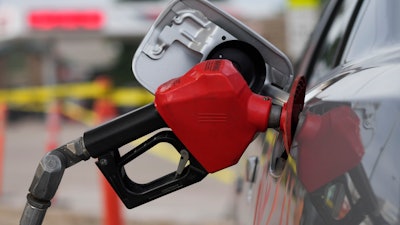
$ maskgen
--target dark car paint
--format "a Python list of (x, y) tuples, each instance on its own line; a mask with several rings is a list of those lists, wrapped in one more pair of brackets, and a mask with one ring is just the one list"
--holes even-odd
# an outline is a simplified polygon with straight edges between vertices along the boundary
[[(309, 86), (304, 110), (300, 116), (300, 120), (289, 158), (285, 153), (279, 132), (271, 128), (264, 134), (260, 134), (246, 151), (241, 163), (255, 169), (255, 179), (240, 178), (235, 207), (236, 223), (242, 224), (400, 224), (400, 163), (397, 162), (400, 157), (399, 147), (400, 143), (400, 49), (394, 45), (388, 49), (386, 44), (349, 59), (348, 55), (355, 40), (354, 33), (358, 30), (363, 16), (369, 4), (378, 4), (389, 9), (393, 1), (359, 1), (354, 8), (355, 12), (346, 24), (346, 31), (338, 47), (334, 53), (334, 64), (331, 69), (326, 70), (326, 74)], [(326, 7), (305, 51), (297, 70), (298, 74), (303, 74), (311, 80), (323, 39), (332, 23), (334, 13), (341, 1), (330, 1)], [(249, 177), (251, 169), (243, 173)], [(376, 19), (381, 22), (385, 20)]]

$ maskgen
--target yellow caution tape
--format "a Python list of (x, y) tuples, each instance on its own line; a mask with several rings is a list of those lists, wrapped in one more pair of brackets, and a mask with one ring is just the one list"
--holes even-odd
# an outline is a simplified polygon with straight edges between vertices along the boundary
[(68, 118), (72, 119), (73, 120), (78, 121), (88, 126), (92, 126), (96, 125), (95, 122), (95, 114), (96, 113), (91, 110), (89, 110), (75, 102), (71, 101), (65, 101), (63, 105), (62, 114)]
[(10, 109), (15, 109), (28, 112), (46, 112), (48, 109), (48, 105), (55, 100), (61, 100), (62, 106), (62, 114), (67, 117), (75, 120), (87, 125), (91, 126), (95, 125), (94, 117), (95, 112), (87, 109), (82, 105), (82, 101), (87, 99), (94, 100), (106, 98), (112, 101), (116, 107), (129, 107), (136, 108), (152, 102), (154, 100), (154, 96), (143, 88), (133, 87), (129, 88), (127, 87), (109, 88), (99, 82), (87, 82), (83, 83), (65, 84), (60, 85), (33, 87), (6, 89), (0, 89), (0, 101), (8, 105)]
[(68, 84), (50, 86), (7, 89), (0, 90), (0, 101), (16, 106), (30, 106), (30, 108), (40, 108), (37, 106), (46, 104), (56, 99), (96, 99), (104, 97), (108, 97), (114, 102), (116, 106), (125, 106), (138, 107), (153, 101), (153, 95), (142, 88), (119, 88), (108, 90), (101, 85), (95, 82), (88, 83)]
[(105, 90), (99, 85), (95, 83), (80, 83), (78, 84), (68, 84), (51, 86), (35, 87), (20, 88), (10, 89), (6, 89), (0, 90), (0, 100), (9, 103), (19, 105), (37, 103), (46, 103), (54, 99), (59, 98), (77, 98), (81, 99), (90, 98), (96, 98), (104, 94)]
[(110, 96), (111, 100), (118, 106), (126, 107), (133, 106), (141, 106), (149, 103), (150, 102), (154, 101), (154, 96), (146, 90), (141, 88), (118, 88), (114, 90), (113, 91)]
[(320, 0), (289, 0), (288, 3), (289, 8), (315, 8), (319, 6), (320, 2)]

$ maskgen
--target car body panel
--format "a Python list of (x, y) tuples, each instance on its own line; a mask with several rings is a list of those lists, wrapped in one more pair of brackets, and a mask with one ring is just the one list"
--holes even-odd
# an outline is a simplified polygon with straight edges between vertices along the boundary
[[(330, 37), (330, 31), (336, 27), (335, 15), (343, 2), (339, 1), (330, 1), (326, 7), (305, 51), (297, 70), (298, 74), (305, 75), (309, 80), (304, 109), (300, 116), (300, 120), (289, 156), (285, 155), (279, 130), (270, 129), (255, 140), (265, 140), (265, 144), (259, 143), (256, 148), (250, 146), (246, 151), (238, 168), (240, 170), (246, 167), (246, 158), (258, 157), (257, 179), (252, 183), (243, 178), (239, 178), (236, 199), (236, 224), (400, 224), (400, 165), (397, 161), (400, 157), (398, 149), (400, 133), (400, 57), (398, 45), (397, 30), (390, 37), (391, 32), (387, 27), (379, 29), (371, 24), (371, 20), (381, 22), (377, 25), (392, 26), (393, 22), (384, 22), (398, 17), (390, 17), (398, 4), (390, 1), (349, 1), (352, 11), (343, 22), (342, 35), (337, 38), (335, 47), (328, 55), (332, 57), (322, 70), (318, 70), (318, 64), (324, 50), (324, 41)], [(386, 36), (375, 36), (371, 34), (382, 30)], [(381, 18), (383, 13), (387, 13), (388, 18)], [(370, 45), (359, 46), (360, 41)], [(371, 33), (370, 29), (377, 29)]]

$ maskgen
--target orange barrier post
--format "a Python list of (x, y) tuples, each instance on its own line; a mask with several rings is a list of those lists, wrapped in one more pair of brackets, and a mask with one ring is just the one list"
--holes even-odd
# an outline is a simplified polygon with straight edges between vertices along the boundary
[(4, 165), (4, 158), (5, 152), (4, 154), (5, 140), (5, 131), (7, 116), (7, 107), (6, 103), (2, 102), (0, 104), (0, 197), (3, 193), (3, 185)]
[(48, 132), (46, 147), (46, 152), (49, 152), (55, 149), (58, 145), (60, 129), (61, 112), (61, 108), (60, 104), (58, 100), (56, 100), (51, 103), (50, 104), (47, 114), (46, 118), (47, 134)]
[[(108, 182), (104, 176), (101, 173), (100, 175), (103, 199), (103, 209), (102, 213), (103, 217), (103, 225), (122, 225), (123, 221), (121, 209), (121, 203), (117, 195)], [(96, 119), (95, 123), (99, 124), (116, 117), (117, 113), (116, 107), (111, 100), (107, 97), (107, 93), (111, 86), (111, 81), (105, 77), (101, 77), (96, 80), (104, 89), (104, 96), (96, 101), (93, 107), (96, 114)]]
[(101, 175), (101, 182), (103, 197), (103, 225), (122, 225), (123, 221), (121, 209), (121, 205), (120, 201), (118, 197), (111, 186), (108, 182), (105, 177)]

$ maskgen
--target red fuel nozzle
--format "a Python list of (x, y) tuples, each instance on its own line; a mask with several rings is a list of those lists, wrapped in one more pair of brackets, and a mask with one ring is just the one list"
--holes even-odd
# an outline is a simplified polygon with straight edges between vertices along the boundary
[(155, 99), (155, 106), (163, 119), (191, 153), (210, 174), (237, 163), (242, 154), (257, 132), (266, 131), (272, 103), (270, 98), (252, 93), (242, 76), (229, 60), (208, 60), (197, 65), (183, 76), (165, 83), (158, 88)]
[[(150, 104), (118, 117), (84, 133), (83, 137), (76, 141), (61, 147), (44, 157), (44, 163), (55, 157), (59, 159), (62, 171), (47, 171), (53, 174), (55, 182), (50, 183), (41, 173), (34, 180), (31, 187), (28, 199), (27, 206), (21, 221), (29, 223), (31, 213), (39, 214), (37, 222), (41, 222), (46, 210), (39, 210), (33, 206), (38, 205), (46, 209), (57, 188), (62, 176), (64, 169), (82, 160), (86, 160), (90, 157), (97, 158), (96, 164), (116, 192), (127, 208), (132, 208), (200, 181), (209, 173), (215, 172), (237, 163), (242, 154), (253, 139), (255, 133), (267, 130), (269, 121), (275, 128), (280, 121), (282, 133), (289, 133), (285, 140), (289, 147), (293, 132), (297, 124), (297, 118), (302, 108), (304, 97), (303, 79), (296, 79), (288, 101), (283, 108), (272, 106), (271, 98), (259, 95), (252, 92), (242, 76), (230, 60), (207, 60), (197, 65), (181, 77), (167, 82), (158, 88), (154, 104)], [(177, 170), (147, 183), (138, 183), (130, 179), (125, 170), (126, 165), (159, 143), (169, 143), (182, 155)], [(131, 150), (123, 154), (118, 150), (123, 146), (134, 140), (165, 127), (172, 129), (159, 131)], [(280, 110), (280, 115), (276, 113), (276, 109)], [(44, 169), (40, 165), (39, 172)]]
[[(84, 144), (91, 157), (98, 158), (97, 165), (127, 207), (132, 208), (202, 180), (206, 175), (223, 169), (237, 163), (242, 154), (253, 139), (256, 133), (265, 131), (269, 124), (275, 128), (281, 127), (282, 132), (290, 134), (285, 138), (285, 146), (290, 146), (291, 139), (304, 98), (304, 85), (297, 79), (288, 101), (283, 107), (272, 105), (272, 99), (253, 93), (240, 73), (230, 60), (207, 60), (195, 66), (182, 77), (168, 81), (159, 87), (156, 94), (154, 103), (121, 116), (109, 122), (87, 132), (83, 136)], [(124, 166), (159, 143), (169, 143), (182, 155), (176, 171), (144, 184), (138, 183), (128, 177), (125, 171)], [(125, 154), (121, 155), (118, 149), (131, 141), (164, 127), (168, 127), (172, 130), (159, 131)]]

